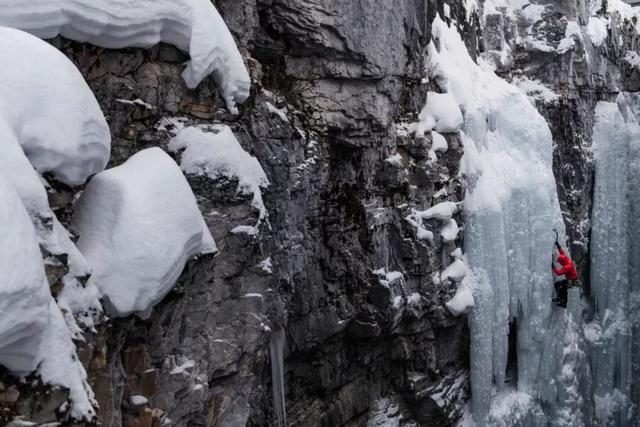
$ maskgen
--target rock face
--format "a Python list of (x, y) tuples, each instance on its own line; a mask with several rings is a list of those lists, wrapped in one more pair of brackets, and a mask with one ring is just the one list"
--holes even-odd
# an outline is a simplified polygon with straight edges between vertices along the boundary
[[(261, 223), (249, 196), (236, 194), (237, 181), (194, 176), (188, 178), (220, 253), (189, 263), (175, 289), (155, 309), (146, 321), (133, 317), (110, 321), (84, 343), (80, 352), (100, 406), (101, 423), (108, 426), (159, 425), (263, 426), (276, 424), (272, 400), (269, 343), (272, 332), (285, 329), (284, 378), (288, 425), (365, 425), (377, 409), (404, 424), (443, 425), (459, 419), (468, 393), (468, 332), (464, 318), (454, 318), (443, 305), (455, 294), (455, 285), (435, 279), (455, 259), (450, 254), (462, 244), (461, 237), (444, 243), (440, 237), (441, 222), (424, 223), (437, 237), (431, 242), (417, 238), (415, 227), (403, 219), (414, 209), (423, 210), (442, 201), (460, 202), (463, 195), (458, 173), (462, 149), (458, 132), (445, 134), (449, 149), (430, 157), (432, 135), (414, 137), (406, 132), (406, 124), (415, 120), (431, 87), (423, 83), (425, 51), (436, 10), (445, 15), (443, 1), (382, 2), (370, 0), (335, 2), (228, 0), (215, 2), (245, 57), (253, 79), (252, 95), (237, 116), (230, 116), (211, 78), (194, 90), (187, 90), (180, 76), (185, 54), (163, 44), (149, 50), (111, 51), (58, 38), (51, 41), (79, 66), (108, 117), (114, 144), (110, 167), (119, 165), (141, 149), (156, 146), (166, 149), (167, 142), (185, 125), (227, 123), (245, 149), (258, 158), (271, 184), (262, 194), (270, 217)], [(238, 232), (237, 227), (258, 224), (258, 234)], [(451, 13), (464, 16), (464, 8), (456, 3)]]

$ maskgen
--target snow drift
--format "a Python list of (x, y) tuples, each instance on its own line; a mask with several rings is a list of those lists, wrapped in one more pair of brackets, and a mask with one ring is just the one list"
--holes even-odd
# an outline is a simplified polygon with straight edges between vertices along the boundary
[(94, 418), (93, 395), (86, 381), (86, 374), (78, 358), (65, 321), (49, 290), (37, 238), (31, 221), (18, 195), (8, 180), (0, 172), (0, 255), (0, 274), (3, 278), (0, 284), (0, 364), (19, 375), (25, 375), (37, 370), (45, 382), (69, 388), (72, 402), (71, 415), (77, 419), (89, 419)]
[(75, 206), (74, 226), (80, 236), (77, 246), (95, 270), (89, 282), (96, 285), (106, 299), (114, 315), (121, 316), (136, 313), (143, 316), (170, 291), (175, 284), (187, 261), (200, 253), (210, 253), (215, 251), (215, 245), (198, 208), (195, 198), (179, 167), (165, 152), (158, 148), (151, 148), (137, 153), (122, 165), (96, 175), (87, 186), (85, 191)]
[(0, 117), (11, 130), (29, 160), (39, 172), (48, 172), (61, 181), (71, 185), (81, 184), (91, 175), (103, 170), (108, 161), (110, 153), (110, 136), (109, 129), (96, 99), (76, 67), (60, 52), (50, 45), (24, 32), (9, 28), (0, 27)]
[(3, 53), (0, 70), (0, 170), (17, 192), (33, 223), (40, 244), (52, 257), (67, 258), (69, 271), (63, 279), (65, 286), (58, 301), (65, 310), (67, 321), (76, 338), (80, 338), (80, 331), (72, 313), (83, 315), (82, 325), (91, 329), (94, 318), (102, 311), (95, 287), (80, 284), (77, 279), (90, 274), (90, 268), (71, 240), (69, 235), (50, 209), (44, 181), (37, 171), (48, 172), (61, 181), (71, 184), (81, 184), (91, 175), (103, 170), (109, 158), (110, 146), (110, 133), (103, 115), (92, 93), (78, 70), (63, 54), (34, 36), (14, 29), (0, 28), (0, 48)]
[(149, 48), (161, 42), (169, 43), (189, 53), (192, 58), (182, 76), (189, 88), (195, 88), (203, 79), (212, 73), (219, 86), (230, 111), (236, 112), (235, 104), (247, 99), (250, 88), (250, 79), (240, 54), (231, 35), (222, 18), (211, 2), (207, 0), (139, 0), (133, 1), (111, 0), (5, 0), (0, 5), (0, 24), (27, 31), (41, 38), (52, 38), (58, 35), (74, 40), (112, 49), (131, 47)]

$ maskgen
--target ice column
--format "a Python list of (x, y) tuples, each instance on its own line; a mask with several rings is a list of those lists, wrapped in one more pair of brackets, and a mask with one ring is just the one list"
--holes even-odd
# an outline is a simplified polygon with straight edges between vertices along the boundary
[[(612, 425), (628, 425), (627, 413), (631, 391), (631, 363), (632, 327), (638, 328), (637, 318), (634, 326), (632, 315), (637, 316), (638, 262), (638, 247), (634, 239), (638, 239), (638, 218), (630, 215), (632, 211), (637, 212), (639, 206), (638, 201), (638, 177), (629, 172), (638, 168), (637, 151), (640, 128), (624, 97), (620, 96), (617, 102), (600, 102), (597, 106), (593, 137), (593, 147), (596, 164), (591, 251), (591, 293), (594, 300), (599, 334), (592, 344), (591, 353), (597, 415), (600, 421)], [(636, 310), (632, 311), (632, 304)]]
[(273, 400), (275, 417), (275, 423), (276, 427), (286, 427), (287, 423), (286, 418), (286, 406), (284, 384), (284, 356), (285, 334), (285, 330), (282, 329), (272, 334), (270, 342), (271, 367), (272, 375)]

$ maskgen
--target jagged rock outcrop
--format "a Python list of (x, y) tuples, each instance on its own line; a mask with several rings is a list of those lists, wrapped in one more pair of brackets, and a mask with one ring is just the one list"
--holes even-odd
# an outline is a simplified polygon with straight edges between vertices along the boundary
[[(268, 343), (272, 332), (284, 328), (286, 399), (289, 425), (363, 425), (381, 401), (394, 402), (398, 423), (450, 423), (460, 417), (468, 392), (467, 366), (468, 334), (464, 318), (453, 318), (443, 304), (455, 294), (455, 285), (435, 279), (454, 259), (451, 253), (462, 244), (461, 237), (445, 242), (440, 239), (441, 222), (424, 222), (436, 236), (432, 243), (418, 238), (415, 227), (405, 220), (413, 208), (423, 210), (446, 199), (457, 203), (463, 196), (458, 174), (462, 148), (458, 133), (445, 134), (449, 150), (431, 156), (432, 136), (410, 136), (405, 124), (415, 121), (431, 85), (423, 83), (425, 50), (436, 11), (445, 16), (443, 1), (382, 2), (369, 0), (312, 3), (295, 0), (215, 2), (242, 50), (253, 79), (252, 95), (236, 117), (228, 113), (212, 79), (189, 91), (180, 76), (187, 55), (165, 44), (151, 49), (108, 50), (59, 38), (50, 41), (73, 60), (86, 78), (105, 112), (113, 138), (110, 167), (119, 165), (140, 150), (157, 145), (164, 149), (177, 131), (192, 124), (228, 123), (245, 149), (258, 158), (271, 184), (262, 194), (270, 217), (261, 223), (257, 234), (237, 232), (236, 227), (259, 223), (259, 212), (252, 208), (250, 196), (238, 195), (234, 180), (187, 176), (220, 252), (189, 263), (178, 284), (146, 321), (131, 317), (104, 322), (96, 333), (86, 332), (87, 342), (77, 344), (100, 406), (100, 420), (103, 425), (274, 425)], [(71, 200), (65, 187), (50, 190), (67, 226)], [(449, 16), (465, 16), (462, 2), (453, 2)]]

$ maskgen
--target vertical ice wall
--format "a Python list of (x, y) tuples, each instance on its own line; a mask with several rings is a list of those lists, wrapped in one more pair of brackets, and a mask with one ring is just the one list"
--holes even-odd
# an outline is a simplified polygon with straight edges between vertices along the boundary
[(600, 102), (597, 106), (593, 137), (593, 147), (596, 164), (591, 251), (591, 293), (594, 301), (596, 318), (593, 324), (587, 326), (591, 333), (591, 355), (596, 404), (596, 413), (600, 422), (607, 425), (630, 425), (632, 370), (632, 347), (633, 327), (638, 328), (637, 313), (639, 279), (638, 274), (638, 228), (640, 221), (637, 216), (639, 206), (638, 171), (638, 148), (640, 144), (640, 127), (632, 111), (628, 107), (625, 97), (620, 95), (617, 102)]
[[(570, 396), (578, 395), (580, 379), (575, 364), (578, 359), (581, 335), (575, 332), (581, 324), (575, 291), (571, 293), (569, 310), (555, 309), (551, 302), (553, 281), (550, 269), (555, 227), (565, 236), (552, 168), (552, 138), (548, 125), (524, 94), (494, 74), (482, 60), (477, 64), (470, 58), (457, 30), (436, 17), (433, 26), (434, 42), (428, 48), (428, 72), (444, 92), (452, 94), (464, 112), (463, 137), (465, 152), (461, 169), (468, 186), (464, 204), (465, 226), (465, 250), (475, 281), (476, 307), (470, 315), (472, 404), (473, 419), (477, 425), (497, 424), (513, 425), (518, 420), (526, 425), (547, 425), (552, 417), (559, 419), (554, 425), (562, 425), (566, 421), (580, 426), (582, 418), (574, 413), (580, 409), (572, 406), (571, 413), (558, 409)], [(507, 364), (509, 321), (517, 317), (517, 389), (505, 387), (505, 373)], [(506, 408), (493, 408), (509, 400), (508, 395), (527, 403)]]

